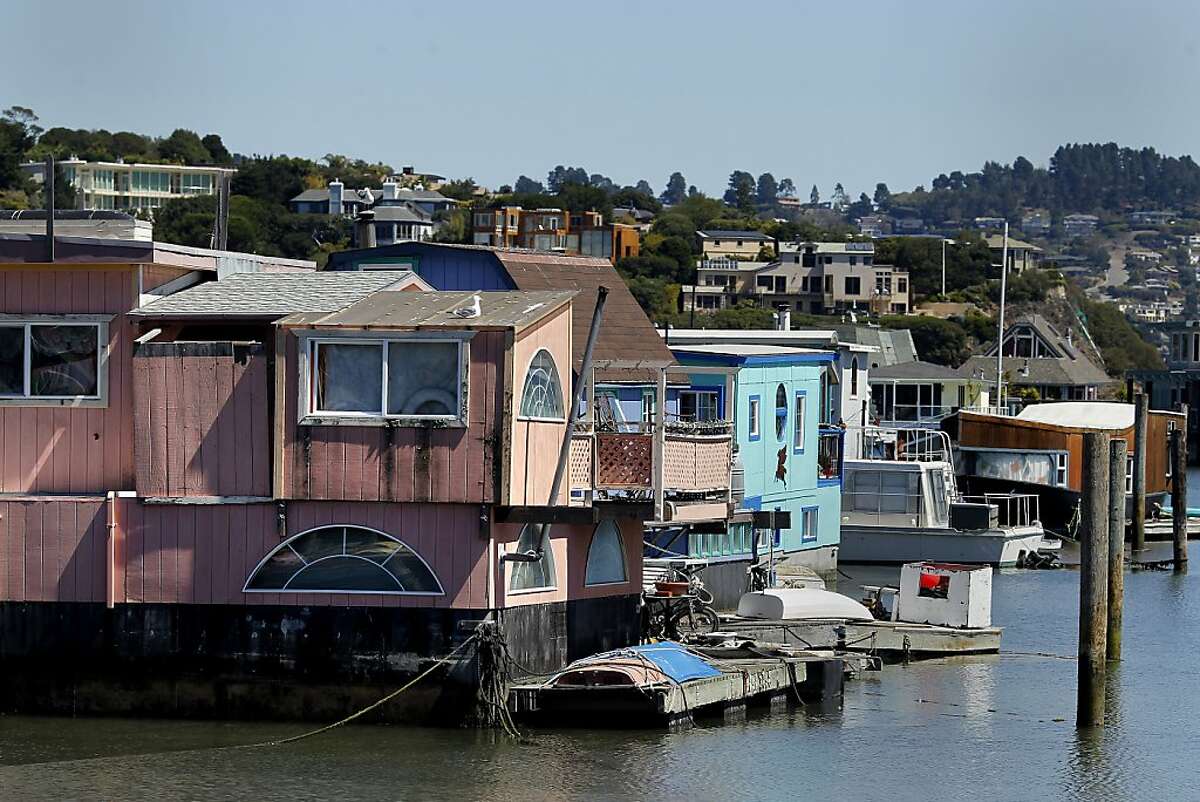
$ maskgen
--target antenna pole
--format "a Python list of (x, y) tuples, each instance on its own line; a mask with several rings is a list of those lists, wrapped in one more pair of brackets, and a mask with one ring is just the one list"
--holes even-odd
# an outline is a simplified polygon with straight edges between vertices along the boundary
[(997, 408), (1002, 407), (1004, 403), (1003, 394), (1003, 340), (1005, 321), (1006, 284), (1007, 270), (1008, 237), (1009, 225), (1006, 220), (1004, 228), (1001, 269), (1001, 288), (998, 327), (997, 344), (996, 393), (997, 393), (996, 404)]

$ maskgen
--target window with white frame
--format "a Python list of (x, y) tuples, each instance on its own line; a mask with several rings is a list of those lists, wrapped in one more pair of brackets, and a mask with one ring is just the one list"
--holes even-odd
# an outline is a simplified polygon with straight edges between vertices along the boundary
[(389, 417), (436, 420), (461, 419), (464, 405), (466, 359), (464, 355), (465, 342), (455, 339), (407, 339), (363, 340), (345, 339), (311, 340), (309, 356), (310, 371), (309, 414), (352, 417)]
[(1056, 486), (1062, 487), (1066, 487), (1068, 483), (1068, 474), (1069, 456), (1067, 452), (1056, 453), (1055, 480)]
[(523, 387), (519, 413), (521, 417), (557, 421), (564, 419), (564, 408), (562, 387), (554, 359), (548, 350), (540, 349), (534, 356), (527, 371)]
[(101, 395), (101, 371), (104, 324), (39, 319), (26, 321), (0, 321), (0, 399), (56, 400), (99, 399)]
[(1130, 495), (1133, 491), (1134, 463), (1134, 458), (1131, 454), (1127, 456), (1125, 479), (1125, 493)]
[(748, 432), (750, 439), (758, 439), (760, 436), (760, 423), (759, 419), (760, 405), (760, 399), (756, 397), (749, 398), (749, 427)]
[(686, 390), (679, 393), (679, 418), (684, 421), (693, 422), (710, 422), (718, 420), (718, 393), (714, 391)]
[(793, 424), (793, 448), (795, 452), (803, 452), (805, 448), (805, 421), (806, 393), (802, 391), (797, 391), (795, 395), (795, 408)]
[(801, 517), (801, 543), (807, 543), (817, 542), (819, 533), (818, 528), (818, 508), (814, 507), (803, 509)]

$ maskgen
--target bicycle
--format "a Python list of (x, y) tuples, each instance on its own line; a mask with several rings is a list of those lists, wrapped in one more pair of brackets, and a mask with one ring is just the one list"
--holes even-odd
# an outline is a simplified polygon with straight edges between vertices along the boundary
[(701, 567), (689, 568), (672, 567), (668, 576), (670, 581), (688, 582), (688, 592), (680, 595), (661, 595), (657, 593), (642, 593), (642, 618), (643, 642), (655, 639), (681, 640), (696, 635), (713, 633), (719, 626), (719, 617), (712, 605), (713, 597), (697, 574)]

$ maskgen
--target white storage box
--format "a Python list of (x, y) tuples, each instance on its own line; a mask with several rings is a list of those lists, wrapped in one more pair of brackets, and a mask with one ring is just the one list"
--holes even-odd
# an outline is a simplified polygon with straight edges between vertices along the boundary
[(897, 620), (960, 628), (982, 628), (991, 626), (991, 567), (947, 563), (919, 562), (902, 565)]

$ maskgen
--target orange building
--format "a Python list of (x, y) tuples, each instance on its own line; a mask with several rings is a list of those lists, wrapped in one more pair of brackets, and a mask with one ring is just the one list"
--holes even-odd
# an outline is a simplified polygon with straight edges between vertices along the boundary
[(532, 250), (600, 257), (615, 263), (618, 259), (639, 255), (640, 239), (636, 226), (618, 223), (606, 223), (602, 214), (594, 211), (569, 212), (556, 208), (544, 208), (526, 210), (518, 206), (504, 206), (499, 208), (476, 210), (472, 219), (473, 244), (500, 247), (518, 247)]

